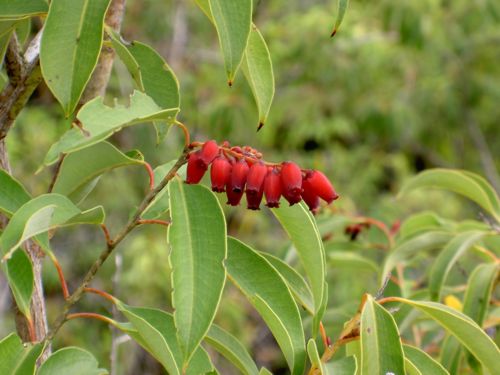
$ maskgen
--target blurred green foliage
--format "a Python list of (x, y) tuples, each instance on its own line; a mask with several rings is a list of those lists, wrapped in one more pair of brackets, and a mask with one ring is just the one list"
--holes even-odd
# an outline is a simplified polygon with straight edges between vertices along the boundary
[[(126, 39), (150, 43), (165, 57), (176, 73), (181, 85), (182, 119), (189, 127), (193, 140), (228, 140), (233, 144), (247, 144), (262, 151), (267, 160), (295, 159), (305, 168), (321, 168), (333, 181), (341, 197), (333, 210), (346, 215), (374, 216), (390, 225), (412, 212), (434, 207), (443, 217), (476, 216), (477, 208), (445, 193), (428, 191), (413, 194), (401, 201), (394, 200), (403, 180), (423, 169), (438, 166), (467, 169), (486, 176), (494, 184), (498, 184), (500, 137), (500, 3), (494, 0), (472, 1), (462, 0), (352, 1), (341, 29), (333, 39), (328, 38), (335, 16), (336, 2), (331, 0), (294, 0), (254, 1), (254, 20), (267, 42), (272, 56), (276, 81), (276, 94), (268, 121), (260, 132), (256, 133), (257, 113), (250, 90), (240, 72), (232, 88), (227, 87), (221, 55), (213, 27), (192, 1), (129, 0), (122, 31)], [(113, 282), (116, 266), (111, 259), (100, 272), (93, 286), (112, 291), (131, 304), (169, 308), (170, 278), (164, 229), (153, 227), (140, 229), (121, 245), (119, 283)], [(34, 194), (45, 192), (50, 182), (50, 171), (46, 169), (35, 175), (48, 148), (69, 126), (61, 110), (45, 87), (41, 87), (22, 113), (7, 140), (15, 177), (20, 177)], [(112, 231), (120, 228), (142, 197), (147, 186), (147, 175), (139, 166), (112, 172), (104, 177), (86, 203), (90, 207), (106, 201), (107, 221)], [(329, 269), (331, 294), (328, 326), (333, 337), (338, 333), (349, 311), (354, 312), (362, 292), (376, 293), (375, 275), (368, 269), (359, 272), (346, 269)], [(72, 287), (77, 284), (103, 244), (102, 235), (96, 228), (79, 228), (58, 232), (53, 244)], [(239, 208), (226, 208), (229, 231), (261, 250), (284, 254), (288, 251), (285, 237), (268, 211), (252, 212)], [(123, 150), (139, 148), (153, 167), (175, 158), (182, 146), (182, 138), (177, 129), (172, 129), (166, 141), (157, 146), (153, 126), (146, 125), (124, 130), (112, 140)], [(255, 349), (269, 340), (256, 317), (244, 321), (240, 312), (249, 308), (232, 288), (228, 288), (217, 322), (232, 331), (239, 331), (243, 341)], [(54, 344), (86, 346), (90, 341), (102, 367), (108, 367), (111, 330), (97, 322), (74, 321), (64, 327)], [(144, 353), (133, 356), (125, 353), (139, 348), (130, 342), (120, 348), (123, 368), (117, 373), (127, 373), (125, 367), (146, 374), (161, 373), (159, 368), (143, 361)], [(45, 265), (45, 284), (50, 318), (54, 318), (62, 302), (55, 272), (48, 260)], [(109, 98), (131, 93), (132, 84), (123, 65), (117, 61), (108, 91)], [(80, 305), (81, 311), (105, 312), (110, 306), (88, 296)], [(380, 240), (379, 233), (372, 230), (362, 239), (372, 243)], [(382, 255), (372, 251), (368, 257), (379, 262)], [(0, 336), (11, 330), (4, 323), (0, 324)], [(259, 358), (261, 351), (257, 350), (257, 360), (274, 362), (276, 358)], [(429, 266), (423, 256), (421, 270)]]

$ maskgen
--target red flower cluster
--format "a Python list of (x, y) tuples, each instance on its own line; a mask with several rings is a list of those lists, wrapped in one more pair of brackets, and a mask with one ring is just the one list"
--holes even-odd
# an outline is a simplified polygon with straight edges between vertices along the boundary
[(215, 141), (211, 140), (204, 143), (202, 147), (197, 151), (190, 153), (188, 159), (186, 184), (198, 184), (211, 164), (210, 171), (212, 190), (216, 192), (226, 192), (228, 204), (235, 206), (239, 204), (242, 197), (245, 192), (249, 210), (258, 210), (264, 195), (269, 208), (278, 207), (281, 195), (292, 205), (298, 203), (303, 199), (313, 213), (319, 208), (320, 198), (329, 203), (333, 202), (338, 196), (328, 178), (321, 172), (314, 170), (301, 170), (297, 164), (288, 161), (278, 165), (266, 163), (261, 160), (262, 156), (259, 152), (247, 146), (242, 148), (237, 146), (230, 148), (226, 142), (220, 147)]

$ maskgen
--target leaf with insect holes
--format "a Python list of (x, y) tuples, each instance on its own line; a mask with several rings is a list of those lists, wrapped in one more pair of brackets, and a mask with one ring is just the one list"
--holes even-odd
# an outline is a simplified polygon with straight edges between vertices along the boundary
[(236, 73), (241, 63), (248, 41), (251, 27), (252, 9), (252, 0), (241, 0), (237, 1), (229, 0), (209, 0), (210, 11), (218, 34), (220, 45), (224, 58), (224, 63), (229, 85), (232, 85)]
[(24, 344), (15, 332), (0, 340), (0, 374), (17, 375), (21, 375), (34, 374), (36, 367), (36, 362), (38, 358), (42, 353), (45, 345), (41, 343), (33, 344), (28, 343)]
[(74, 128), (68, 131), (61, 137), (59, 141), (52, 145), (47, 154), (44, 161), (44, 165), (50, 165), (54, 163), (58, 160), (60, 154), (67, 154), (88, 147), (106, 139), (123, 128), (131, 125), (153, 121), (162, 121), (173, 122), (180, 108), (163, 109), (156, 104), (153, 99), (139, 91), (135, 91), (130, 98), (130, 104), (127, 106), (117, 104), (113, 107), (106, 106), (102, 97), (97, 97), (84, 105), (78, 113), (77, 117), (83, 128)]
[(84, 0), (78, 1), (52, 0), (47, 18), (45, 22), (40, 49), (40, 65), (45, 82), (60, 103), (67, 118), (74, 111), (97, 63), (103, 41), (103, 31), (104, 19), (110, 0)]
[(288, 287), (283, 279), (273, 266), (257, 252), (236, 239), (228, 237), (228, 256), (225, 262), (229, 278), (245, 295), (264, 320), (273, 334), (284, 355), (292, 374), (302, 374), (305, 360), (305, 340), (301, 318), (296, 304)]

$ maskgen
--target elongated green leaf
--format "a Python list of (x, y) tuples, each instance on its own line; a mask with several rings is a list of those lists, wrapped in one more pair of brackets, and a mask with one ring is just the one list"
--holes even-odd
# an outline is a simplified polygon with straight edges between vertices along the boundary
[(221, 48), (224, 57), (225, 67), (229, 85), (232, 85), (235, 75), (242, 60), (248, 41), (251, 27), (252, 7), (252, 0), (241, 0), (237, 1), (229, 0), (209, 0), (210, 9), (218, 35)]
[(312, 314), (314, 314), (314, 306), (312, 293), (308, 285), (302, 276), (297, 271), (282, 260), (270, 254), (262, 252), (261, 255), (265, 257), (268, 262), (277, 270), (284, 279), (294, 296), (303, 307)]
[(83, 129), (74, 128), (66, 132), (57, 143), (51, 146), (45, 158), (44, 165), (50, 165), (57, 161), (59, 154), (73, 152), (95, 144), (107, 138), (124, 127), (155, 120), (172, 122), (179, 110), (178, 108), (168, 109), (163, 109), (158, 106), (152, 98), (138, 91), (134, 91), (130, 99), (130, 106), (125, 106), (117, 104), (113, 107), (104, 106), (103, 98), (97, 97), (84, 105), (78, 113), (77, 118), (81, 122)]
[(14, 333), (12, 333), (0, 341), (0, 374), (11, 375), (23, 375), (34, 374), (36, 367), (36, 361), (41, 354), (44, 348), (43, 343), (31, 344), (23, 344), (20, 338)]
[[(177, 340), (176, 331), (172, 315), (158, 309), (134, 307), (118, 302), (117, 306), (132, 324), (136, 331), (131, 331), (129, 327), (122, 324), (115, 325), (128, 334), (162, 364), (169, 374), (181, 374), (183, 357), (181, 349)], [(186, 371), (186, 375), (195, 375), (211, 371), (213, 367), (209, 358), (203, 348), (198, 347), (191, 359)]]
[(52, 354), (40, 367), (36, 375), (66, 375), (70, 374), (75, 375), (99, 375), (108, 374), (107, 370), (98, 368), (98, 362), (92, 354), (80, 348), (74, 347), (66, 347), (59, 350)]
[(415, 301), (401, 298), (400, 301), (416, 308), (423, 312), (438, 323), (461, 342), (489, 371), (493, 373), (497, 370), (500, 357), (500, 352), (498, 348), (492, 340), (472, 319), (456, 310), (444, 305), (435, 302), (419, 301)]
[(337, 15), (335, 23), (333, 30), (331, 34), (331, 37), (335, 36), (335, 35), (339, 29), (345, 15), (349, 2), (349, 0), (338, 0), (338, 8)]
[(463, 304), (463, 313), (470, 317), (473, 320), (480, 326), (482, 326), (487, 312), (494, 282), (499, 272), (499, 264), (495, 263), (488, 264), (482, 264), (477, 266), (472, 273), (469, 278)]
[(314, 301), (315, 313), (318, 312), (323, 304), (325, 282), (325, 254), (323, 244), (313, 217), (302, 203), (291, 206), (278, 208), (271, 211), (278, 219), (290, 238), (296, 249), (311, 287)]
[(141, 73), (140, 69), (139, 64), (130, 51), (127, 47), (129, 44), (121, 38), (121, 36), (111, 28), (106, 28), (106, 31), (110, 38), (113, 47), (117, 55), (126, 67), (134, 82), (135, 88), (143, 92), (144, 92), (144, 87), (142, 81)]
[(370, 271), (373, 271), (378, 274), (379, 270), (378, 265), (374, 261), (356, 253), (343, 251), (336, 251), (328, 252), (327, 250), (328, 255), (327, 256), (329, 266), (333, 267), (348, 268), (352, 268), (358, 270), (362, 269), (366, 269)]
[(444, 341), (442, 346), (441, 353), (440, 362), (450, 374), (456, 374), (460, 365), (463, 353), (461, 343), (452, 335), (448, 335)]
[(48, 8), (47, 3), (43, 0), (0, 0), (0, 18), (5, 18), (9, 19), (30, 17), (36, 15), (42, 14), (47, 12)]
[(30, 260), (25, 252), (21, 250), (14, 252), (13, 256), (7, 261), (4, 270), (10, 287), (14, 296), (18, 309), (31, 321), (30, 304), (34, 287), (34, 281), (33, 268)]
[(43, 76), (47, 85), (62, 106), (67, 117), (73, 112), (96, 65), (102, 44), (104, 17), (110, 0), (84, 0), (80, 1), (52, 0), (50, 6), (49, 13), (45, 25), (41, 43), (40, 62)]
[(434, 262), (430, 272), (429, 288), (431, 299), (435, 301), (441, 299), (441, 292), (443, 284), (445, 281), (449, 272), (460, 256), (470, 248), (486, 234), (485, 232), (477, 231), (468, 231), (458, 235), (450, 241), (440, 253)]
[(435, 188), (448, 190), (456, 193), (468, 198), (476, 203), (500, 221), (500, 203), (498, 197), (486, 181), (481, 177), (468, 172), (458, 170), (436, 169), (432, 169), (423, 172), (413, 178), (405, 184), (399, 195), (403, 195), (418, 188)]
[[(163, 189), (155, 198), (145, 210), (142, 215), (142, 218), (147, 219), (156, 219), (168, 210), (169, 206), (168, 189)], [(154, 173), (155, 187), (162, 181), (174, 165), (176, 164), (176, 159), (159, 166), (154, 169)], [(186, 174), (186, 167), (184, 164), (177, 172), (181, 179), (185, 180)]]
[(259, 375), (274, 375), (271, 372), (264, 367), (262, 367), (259, 372)]
[(325, 371), (326, 369), (326, 374), (331, 375), (352, 375), (356, 374), (357, 370), (357, 364), (356, 357), (352, 356), (348, 356), (338, 360), (329, 362), (324, 365)]
[(449, 375), (448, 371), (439, 363), (423, 351), (415, 347), (408, 345), (403, 345), (404, 353), (406, 360), (410, 361), (415, 368), (417, 368), (420, 373), (424, 375)]
[(172, 301), (175, 309), (174, 318), (178, 333), (179, 341), (184, 353), (184, 359), (186, 363), (207, 332), (214, 318), (221, 296), (225, 281), (226, 272), (223, 264), (227, 251), (225, 218), (218, 200), (210, 190), (201, 185), (187, 185), (177, 178), (169, 182), (169, 198), (172, 223), (168, 229), (168, 242), (171, 247), (170, 260), (172, 268), (172, 282), (173, 286)]
[[(13, 251), (19, 247), (22, 242), (32, 237), (50, 230), (67, 223), (72, 219), (74, 219), (73, 223), (83, 223), (84, 219), (89, 220), (91, 224), (104, 218), (102, 208), (96, 208), (83, 213), (67, 198), (58, 194), (46, 194), (37, 197), (24, 204), (12, 217), (0, 238), (0, 250), (3, 255), (4, 259), (8, 259)], [(78, 218), (81, 213), (83, 216)]]
[(388, 275), (397, 263), (405, 261), (420, 252), (442, 247), (454, 236), (450, 233), (439, 231), (428, 231), (403, 242), (398, 245), (387, 257), (381, 274), (381, 283), (383, 283), (383, 279)]
[[(111, 170), (122, 166), (133, 165), (143, 165), (143, 160), (142, 155), (135, 151), (132, 155), (133, 157), (123, 153), (110, 143), (106, 142), (101, 142), (94, 145), (75, 152), (68, 155), (62, 162), (57, 178), (53, 187), (52, 192), (67, 196), (68, 198), (77, 203), (85, 197), (81, 193), (82, 189), (101, 175)], [(87, 194), (91, 191), (86, 190)]]
[(22, 185), (21, 183), (11, 176), (4, 170), (0, 168), (0, 212), (1, 212), (9, 217), (16, 211), (25, 203), (31, 199), (29, 194)]
[(387, 373), (400, 374), (405, 374), (404, 369), (403, 350), (397, 326), (391, 314), (381, 306), (370, 296), (368, 296), (361, 317), (361, 325), (360, 329), (361, 337), (361, 375), (386, 375)]
[(313, 339), (309, 339), (308, 343), (307, 344), (307, 351), (311, 365), (316, 367), (316, 369), (318, 369), (320, 374), (323, 375), (327, 372), (323, 371), (323, 367), (317, 347), (316, 343)]
[(398, 233), (401, 238), (407, 238), (411, 237), (416, 234), (420, 233), (424, 231), (436, 230), (444, 225), (444, 220), (439, 217), (434, 213), (429, 211), (425, 211), (411, 216), (405, 220), (402, 224)]
[(257, 105), (259, 116), (258, 130), (264, 125), (268, 116), (275, 92), (275, 85), (274, 76), (271, 58), (267, 45), (263, 37), (254, 24), (252, 28), (245, 53), (245, 57), (242, 65), (243, 71), (251, 89)]
[(240, 341), (235, 337), (217, 325), (212, 325), (205, 339), (206, 343), (212, 346), (221, 354), (238, 368), (244, 375), (256, 375), (259, 373), (258, 369), (249, 353)]
[(228, 257), (225, 263), (230, 279), (246, 296), (262, 317), (270, 329), (277, 341), (293, 374), (302, 374), (305, 360), (305, 341), (302, 324), (298, 309), (284, 280), (265, 258), (241, 242), (231, 237), (228, 240)]

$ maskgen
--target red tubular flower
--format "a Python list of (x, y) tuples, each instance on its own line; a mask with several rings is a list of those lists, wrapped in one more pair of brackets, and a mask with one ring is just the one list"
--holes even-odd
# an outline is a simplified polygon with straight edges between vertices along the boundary
[(203, 163), (207, 166), (216, 158), (219, 153), (219, 147), (215, 141), (214, 140), (210, 140), (206, 142), (205, 142), (200, 151), (200, 158)]
[(225, 192), (225, 187), (229, 180), (230, 180), (232, 167), (231, 163), (223, 156), (218, 156), (213, 162), (211, 166), (211, 178), (212, 190), (216, 192)]
[(249, 168), (244, 158), (237, 161), (233, 166), (230, 182), (230, 186), (232, 191), (236, 193), (243, 193), (248, 174)]
[(303, 199), (309, 208), (310, 211), (314, 214), (316, 214), (318, 210), (320, 202), (319, 197), (315, 191), (314, 187), (311, 183), (306, 173), (306, 176), (303, 181), (302, 186), (303, 190), (301, 194), (302, 199)]
[(267, 207), (271, 208), (275, 208), (279, 207), (279, 201), (281, 196), (282, 190), (281, 177), (278, 168), (270, 168), (266, 176), (264, 183), (264, 192), (266, 199), (267, 203)]
[(306, 178), (309, 182), (313, 189), (316, 194), (317, 195), (324, 200), (329, 204), (335, 200), (339, 197), (335, 191), (331, 183), (325, 175), (318, 171), (315, 170), (306, 172)]
[(232, 189), (230, 181), (229, 181), (226, 186), (226, 194), (228, 199), (227, 204), (231, 205), (232, 206), (237, 206), (240, 202), (243, 195), (243, 191), (238, 192), (234, 192), (234, 190)]
[(302, 188), (302, 174), (301, 170), (298, 165), (292, 162), (283, 162), (281, 170), (281, 179), (282, 183), (283, 195), (286, 198), (290, 205), (300, 202), (301, 198)]
[(200, 151), (196, 151), (196, 152), (189, 154), (188, 162), (187, 167), (187, 174), (186, 183), (191, 184), (196, 184), (200, 182), (205, 173), (207, 169), (207, 165), (201, 160)]
[(251, 166), (248, 172), (247, 178), (246, 189), (246, 194), (248, 206), (248, 209), (258, 210), (263, 196), (264, 190), (264, 181), (267, 174), (267, 167), (261, 162), (257, 162)]

